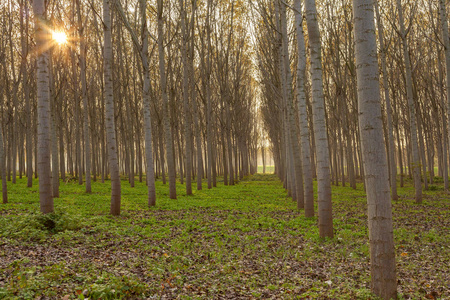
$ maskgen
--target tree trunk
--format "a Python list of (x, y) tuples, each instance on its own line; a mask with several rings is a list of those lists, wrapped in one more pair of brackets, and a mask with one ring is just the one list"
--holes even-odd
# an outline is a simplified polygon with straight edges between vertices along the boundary
[(146, 170), (146, 175), (148, 191), (148, 206), (156, 206), (156, 196), (155, 179), (153, 155), (153, 147), (152, 142), (153, 142), (151, 122), (150, 105), (150, 90), (151, 86), (150, 81), (150, 68), (148, 62), (148, 36), (146, 12), (147, 0), (140, 0), (140, 9), (143, 35), (142, 36), (142, 58), (144, 74), (143, 99), (144, 115), (145, 152), (147, 165)]
[(210, 26), (211, 10), (211, 0), (207, 0), (206, 32), (207, 34), (206, 38), (207, 40), (206, 59), (205, 57), (206, 62), (203, 63), (203, 78), (202, 82), (203, 86), (203, 93), (206, 98), (206, 145), (207, 155), (205, 158), (207, 161), (207, 181), (208, 189), (212, 189), (212, 171), (213, 167), (212, 138), (213, 140), (212, 131), (212, 115), (211, 92), (210, 88), (211, 64), (211, 30)]
[[(83, 121), (84, 129), (85, 156), (85, 170), (86, 182), (85, 189), (86, 193), (91, 193), (91, 148), (89, 128), (89, 111), (87, 90), (86, 67), (86, 59), (87, 51), (86, 42), (84, 38), (80, 38), (80, 73), (82, 88), (82, 94), (84, 113)], [(80, 4), (80, 0), (76, 0), (78, 20), (78, 28), (80, 37), (84, 37), (84, 29), (82, 19)]]
[(2, 178), (2, 194), (3, 202), (4, 204), (8, 203), (7, 184), (6, 172), (5, 167), (5, 161), (3, 137), (3, 131), (1, 127), (0, 128), (0, 174)]
[(395, 150), (393, 133), (392, 116), (392, 111), (389, 92), (386, 61), (386, 54), (387, 48), (384, 43), (384, 32), (381, 17), (379, 12), (378, 3), (377, 1), (374, 2), (375, 7), (377, 22), (379, 38), (380, 50), (380, 55), (382, 67), (383, 80), (384, 94), (386, 109), (387, 120), (388, 142), (389, 149), (388, 158), (390, 169), (390, 177), (391, 197), (393, 201), (398, 200), (397, 187), (396, 183), (397, 173), (397, 166), (395, 158)]
[(50, 51), (49, 68), (50, 87), (51, 105), (51, 153), (52, 175), (52, 194), (53, 198), (59, 198), (59, 175), (58, 142), (58, 138), (56, 132), (56, 99), (54, 93), (54, 85), (52, 73), (53, 68), (52, 61), (52, 51)]
[(304, 209), (304, 198), (303, 181), (301, 161), (301, 148), (299, 148), (297, 129), (294, 117), (294, 106), (292, 88), (292, 75), (290, 65), (288, 46), (288, 38), (287, 25), (286, 8), (285, 4), (281, 4), (280, 11), (282, 43), (282, 53), (281, 57), (282, 69), (284, 71), (282, 75), (284, 79), (284, 93), (286, 105), (286, 119), (289, 132), (290, 148), (292, 152), (293, 174), (295, 184), (294, 186), (297, 205), (298, 209)]
[(229, 182), (230, 186), (235, 184), (235, 179), (233, 163), (233, 150), (231, 137), (232, 135), (231, 114), (230, 110), (230, 106), (229, 102), (226, 106), (226, 113), (227, 117), (226, 120), (226, 124), (227, 130), (226, 130), (228, 154), (229, 168), (229, 172), (230, 178)]
[(105, 114), (106, 139), (108, 160), (111, 180), (111, 204), (110, 213), (113, 215), (120, 215), (121, 195), (121, 187), (117, 149), (115, 126), (113, 84), (113, 77), (112, 66), (113, 62), (112, 51), (111, 20), (111, 13), (110, 9), (111, 5), (111, 0), (103, 0), (104, 49), (104, 84)]
[[(24, 20), (23, 14), (20, 14), (21, 28), (21, 35), (22, 57), (21, 68), (22, 66), (22, 85), (23, 95), (25, 102), (25, 114), (28, 116), (25, 121), (26, 139), (26, 165), (27, 187), (32, 187), (33, 168), (32, 167), (33, 156), (32, 153), (33, 149), (32, 144), (32, 130), (31, 123), (30, 92), (28, 82), (28, 71), (27, 67), (28, 47), (28, 37), (29, 19)], [(20, 0), (21, 11), (27, 10), (27, 0)]]
[(170, 199), (177, 199), (176, 190), (176, 177), (175, 170), (174, 153), (171, 130), (169, 108), (169, 101), (167, 93), (167, 82), (165, 66), (164, 49), (163, 41), (164, 39), (164, 33), (163, 28), (164, 24), (163, 15), (163, 0), (157, 0), (158, 8), (158, 42), (159, 60), (160, 80), (160, 84), (163, 103), (163, 119), (164, 133), (166, 141), (166, 148), (168, 169), (169, 181)]
[(65, 181), (65, 175), (66, 169), (65, 171), (65, 166), (64, 153), (65, 155), (64, 148), (64, 144), (63, 125), (62, 127), (60, 123), (59, 126), (59, 141), (60, 139), (59, 148), (60, 163), (59, 164), (60, 168), (60, 172), (62, 180)]
[(182, 38), (182, 45), (181, 49), (183, 68), (183, 104), (184, 114), (185, 154), (185, 163), (186, 185), (186, 194), (191, 196), (192, 192), (192, 149), (191, 147), (192, 143), (190, 111), (189, 110), (189, 79), (188, 50), (188, 46), (189, 38), (188, 31), (186, 27), (186, 14), (184, 6), (184, 0), (179, 1), (180, 6)]
[(309, 40), (310, 55), (311, 63), (312, 93), (312, 104), (313, 112), (314, 134), (317, 160), (318, 190), (319, 229), (320, 237), (333, 237), (332, 203), (331, 198), (330, 166), (329, 157), (329, 149), (325, 116), (325, 108), (323, 90), (322, 70), (321, 49), (321, 44), (315, 0), (305, 0), (306, 17)]
[[(155, 172), (153, 154), (153, 145), (152, 128), (150, 98), (151, 91), (150, 74), (150, 68), (148, 60), (148, 33), (146, 12), (147, 0), (140, 0), (139, 6), (141, 17), (142, 34), (141, 37), (141, 45), (139, 44), (138, 39), (127, 19), (120, 4), (120, 2), (116, 1), (116, 6), (126, 27), (131, 35), (136, 48), (139, 52), (143, 68), (143, 106), (144, 128), (144, 132), (146, 164), (146, 180), (148, 192), (148, 206), (156, 206)], [(140, 181), (142, 181), (142, 166), (140, 150), (139, 135), (138, 137), (139, 159), (139, 171)], [(130, 150), (134, 153), (134, 147)], [(163, 151), (161, 147), (161, 155), (163, 155)], [(134, 180), (134, 171), (132, 171), (133, 175), (133, 182)], [(163, 163), (163, 156), (160, 157)]]
[(406, 85), (408, 106), (409, 110), (410, 136), (410, 141), (411, 145), (412, 155), (411, 167), (414, 178), (415, 194), (416, 203), (422, 203), (422, 191), (420, 171), (420, 162), (418, 144), (417, 130), (416, 117), (416, 112), (413, 95), (412, 82), (412, 75), (410, 59), (406, 37), (404, 25), (403, 12), (401, 5), (401, 0), (397, 0), (397, 7), (399, 16), (400, 30), (400, 34), (401, 38), (404, 61), (406, 73)]
[(381, 112), (380, 90), (378, 76), (378, 65), (373, 6), (373, 0), (353, 0), (355, 37), (355, 47), (357, 74), (358, 111), (361, 143), (368, 205), (368, 213), (371, 269), (371, 288), (376, 295), (384, 299), (396, 299), (397, 292), (396, 269), (391, 204), (389, 197), (390, 192), (387, 159), (385, 147), (379, 147), (384, 143)]
[(47, 30), (47, 22), (46, 11), (44, 0), (34, 0), (33, 5), (35, 16), (35, 38), (37, 54), (37, 105), (38, 121), (37, 128), (38, 132), (37, 153), (37, 157), (39, 180), (40, 209), (43, 214), (50, 213), (54, 211), (51, 183), (51, 174), (50, 161), (51, 127), (49, 83), (49, 54), (46, 50), (50, 41), (49, 33)]
[[(447, 141), (450, 145), (450, 43), (448, 29), (448, 20), (446, 6), (446, 0), (439, 0), (439, 13), (440, 15), (442, 35), (444, 46), (446, 73), (446, 80), (447, 102), (447, 132), (449, 136), (447, 137)], [(444, 180), (446, 184), (446, 190), (448, 190), (448, 167), (446, 163), (444, 165), (446, 169), (444, 173), (446, 178)], [(445, 144), (444, 148), (448, 149), (447, 145)], [(444, 160), (447, 162), (447, 155)]]

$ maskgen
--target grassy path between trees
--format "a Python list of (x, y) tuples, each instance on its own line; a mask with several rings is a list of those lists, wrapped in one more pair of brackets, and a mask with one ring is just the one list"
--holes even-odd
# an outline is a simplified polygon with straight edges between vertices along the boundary
[[(285, 193), (281, 184), (274, 175), (257, 174), (231, 187), (218, 183), (218, 187), (210, 190), (195, 191), (193, 196), (187, 197), (181, 193), (184, 187), (178, 184), (179, 200), (169, 200), (168, 187), (157, 181), (157, 208), (147, 209), (146, 186), (139, 182), (135, 188), (129, 188), (127, 182), (123, 182), (122, 213), (120, 217), (109, 217), (109, 183), (93, 183), (93, 194), (89, 195), (75, 181), (61, 184), (61, 198), (55, 200), (56, 213), (45, 217), (35, 213), (40, 210), (36, 184), (30, 189), (26, 188), (26, 179), (20, 179), (16, 185), (9, 185), (9, 204), (0, 205), (0, 299), (141, 299), (294, 299), (298, 298), (325, 299), (374, 299), (369, 290), (369, 251), (365, 200), (362, 184), (355, 191), (348, 187), (333, 187), (333, 201), (335, 236), (333, 240), (320, 241), (318, 237), (317, 219), (305, 219)], [(394, 221), (400, 299), (450, 299), (450, 196), (442, 191), (442, 186), (438, 184), (425, 193), (424, 204), (419, 206), (413, 202), (413, 187), (399, 188), (400, 200), (394, 204)]]

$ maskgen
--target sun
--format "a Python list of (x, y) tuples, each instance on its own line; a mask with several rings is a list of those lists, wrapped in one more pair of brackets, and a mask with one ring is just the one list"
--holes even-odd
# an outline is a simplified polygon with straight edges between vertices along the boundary
[(64, 32), (60, 31), (53, 31), (52, 34), (52, 39), (57, 43), (60, 45), (67, 43), (67, 36)]

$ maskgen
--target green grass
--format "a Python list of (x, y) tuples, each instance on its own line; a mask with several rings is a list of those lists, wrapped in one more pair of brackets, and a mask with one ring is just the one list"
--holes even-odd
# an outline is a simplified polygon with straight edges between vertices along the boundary
[[(61, 198), (55, 200), (56, 213), (44, 217), (39, 212), (37, 181), (31, 189), (26, 187), (26, 179), (19, 179), (15, 185), (8, 183), (10, 203), (0, 206), (0, 299), (34, 299), (41, 296), (60, 299), (67, 295), (69, 299), (136, 299), (150, 297), (193, 299), (235, 298), (254, 299), (280, 298), (285, 299), (323, 298), (342, 299), (374, 299), (370, 292), (369, 255), (366, 202), (362, 185), (358, 183), (357, 190), (346, 187), (333, 187), (333, 200), (335, 239), (323, 241), (318, 238), (317, 219), (306, 219), (285, 192), (274, 174), (257, 174), (231, 186), (224, 186), (220, 179), (217, 188), (194, 191), (194, 195), (186, 197), (183, 185), (177, 184), (178, 200), (168, 199), (168, 186), (157, 181), (157, 207), (147, 208), (146, 186), (138, 181), (135, 188), (130, 188), (126, 181), (122, 181), (122, 214), (118, 217), (109, 216), (110, 184), (97, 182), (92, 185), (93, 194), (86, 194), (83, 187), (72, 181), (60, 184)], [(449, 241), (450, 199), (439, 184), (435, 190), (425, 192), (424, 205), (416, 205), (412, 199), (413, 190), (408, 180), (405, 187), (399, 189), (400, 200), (393, 204), (398, 276), (400, 297), (404, 299), (420, 299), (435, 295), (442, 299), (450, 297)]]
[[(275, 169), (275, 166), (273, 165), (266, 165), (266, 174), (270, 174), (274, 173)], [(259, 165), (257, 171), (259, 173), (263, 173), (264, 169), (262, 165)]]

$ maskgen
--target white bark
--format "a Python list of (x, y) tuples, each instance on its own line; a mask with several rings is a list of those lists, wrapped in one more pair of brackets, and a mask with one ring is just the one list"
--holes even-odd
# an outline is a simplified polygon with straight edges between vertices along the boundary
[(191, 123), (189, 107), (189, 70), (187, 54), (188, 36), (188, 32), (186, 26), (186, 13), (184, 7), (184, 0), (179, 0), (181, 17), (182, 37), (182, 44), (181, 51), (182, 55), (183, 71), (183, 102), (184, 116), (185, 141), (186, 173), (186, 194), (191, 196), (192, 192), (192, 148)]
[(111, 194), (111, 206), (110, 213), (113, 215), (120, 215), (121, 195), (121, 187), (117, 149), (115, 128), (114, 109), (112, 66), (113, 62), (112, 55), (111, 17), (111, 0), (103, 0), (103, 15), (104, 37), (104, 81), (105, 113), (106, 141), (108, 152), (108, 160), (111, 179), (111, 185), (112, 189)]
[(153, 156), (153, 148), (152, 143), (153, 143), (151, 123), (150, 104), (150, 70), (148, 60), (148, 33), (146, 13), (146, 6), (147, 0), (141, 0), (140, 4), (142, 28), (142, 50), (141, 57), (143, 66), (144, 74), (143, 97), (144, 117), (145, 151), (146, 159), (147, 163), (146, 168), (146, 174), (148, 190), (148, 206), (156, 206), (156, 200), (155, 175)]
[(306, 94), (304, 89), (306, 65), (306, 54), (302, 22), (301, 7), (301, 0), (294, 0), (294, 11), (296, 26), (298, 58), (297, 67), (297, 102), (300, 127), (302, 166), (304, 189), (304, 201), (305, 217), (314, 217), (314, 205), (313, 182), (311, 167), (310, 142), (310, 137), (308, 125)]
[(213, 138), (212, 134), (212, 112), (211, 95), (210, 86), (211, 64), (211, 30), (210, 26), (211, 10), (211, 0), (207, 0), (207, 15), (206, 19), (207, 43), (207, 52), (204, 75), (205, 79), (204, 88), (206, 100), (206, 111), (207, 151), (207, 175), (208, 189), (212, 189), (213, 165), (213, 149), (212, 142)]
[[(91, 193), (91, 153), (90, 149), (91, 145), (90, 141), (89, 124), (89, 111), (87, 91), (86, 66), (86, 59), (87, 51), (86, 42), (84, 38), (80, 38), (80, 74), (82, 86), (82, 94), (84, 113), (83, 123), (84, 125), (85, 156), (85, 171), (86, 181), (85, 190), (87, 193)], [(77, 0), (76, 3), (77, 7), (78, 23), (78, 28), (80, 37), (84, 37), (84, 30), (81, 13), (80, 0)]]
[(282, 59), (281, 63), (283, 67), (282, 70), (284, 95), (286, 106), (286, 125), (288, 128), (288, 146), (291, 152), (292, 166), (292, 177), (294, 183), (292, 188), (295, 193), (295, 200), (297, 203), (297, 208), (300, 209), (304, 208), (304, 197), (301, 158), (301, 150), (299, 147), (297, 131), (294, 115), (293, 89), (292, 86), (292, 73), (291, 71), (288, 47), (289, 43), (288, 38), (287, 25), (286, 6), (282, 2), (280, 11), (282, 42)]
[(40, 209), (42, 213), (50, 213), (54, 211), (51, 183), (50, 152), (50, 148), (51, 140), (50, 136), (51, 132), (49, 79), (49, 55), (47, 51), (50, 40), (50, 35), (47, 29), (47, 23), (44, 0), (34, 0), (33, 5), (35, 16), (35, 35), (37, 58), (37, 107), (38, 121), (37, 126), (38, 130), (37, 137), (37, 162), (39, 181)]
[(410, 142), (412, 150), (412, 158), (411, 165), (413, 174), (415, 190), (415, 197), (416, 203), (422, 203), (422, 192), (420, 168), (420, 162), (418, 144), (417, 128), (416, 117), (416, 109), (415, 107), (412, 84), (412, 76), (411, 65), (407, 42), (406, 37), (406, 32), (404, 24), (403, 12), (401, 4), (401, 0), (397, 0), (397, 7), (399, 16), (400, 30), (400, 35), (402, 44), (404, 61), (406, 74), (405, 73), (407, 97), (409, 111), (410, 131)]
[(150, 98), (151, 89), (150, 76), (150, 68), (148, 60), (148, 38), (149, 36), (147, 24), (146, 10), (147, 0), (140, 0), (139, 5), (140, 5), (141, 23), (141, 44), (140, 44), (136, 35), (126, 17), (120, 4), (119, 0), (115, 0), (116, 7), (124, 23), (132, 38), (133, 42), (139, 53), (141, 59), (143, 70), (143, 106), (144, 128), (145, 153), (146, 163), (146, 176), (148, 195), (148, 206), (156, 206), (156, 200), (155, 175), (153, 155), (153, 144), (151, 115)]
[(368, 207), (368, 213), (372, 291), (378, 296), (384, 299), (395, 299), (397, 295), (397, 287), (395, 265), (395, 254), (393, 234), (392, 216), (387, 159), (385, 147), (379, 147), (384, 143), (381, 110), (380, 89), (378, 77), (378, 64), (373, 5), (373, 0), (353, 0), (357, 78), (358, 109), (360, 133)]
[(5, 159), (4, 155), (5, 151), (4, 150), (3, 135), (3, 131), (1, 127), (0, 128), (0, 174), (2, 178), (2, 196), (3, 202), (4, 204), (8, 203), (7, 190), (7, 184), (5, 168)]
[[(28, 36), (29, 20), (24, 18), (23, 14), (20, 14), (20, 26), (21, 36), (22, 60), (21, 64), (22, 76), (22, 85), (23, 97), (25, 101), (25, 112), (27, 116), (31, 116), (30, 100), (28, 78), (27, 60), (28, 54)], [(32, 180), (33, 172), (32, 163), (33, 159), (32, 154), (32, 138), (31, 117), (25, 119), (26, 129), (26, 165), (27, 187), (32, 187)], [(20, 3), (21, 10), (27, 10), (27, 1), (22, 0)]]
[[(439, 9), (441, 22), (442, 32), (442, 37), (444, 45), (445, 56), (446, 64), (445, 63), (446, 69), (446, 80), (447, 102), (447, 120), (449, 120), (447, 123), (447, 131), (449, 135), (447, 140), (450, 142), (450, 43), (448, 29), (448, 20), (446, 6), (446, 0), (439, 0)], [(445, 186), (446, 190), (448, 190), (448, 168), (444, 173), (445, 179), (444, 177)], [(444, 146), (447, 150), (449, 145), (450, 148), (450, 144)]]
[(175, 199), (177, 198), (176, 193), (176, 182), (175, 165), (173, 151), (173, 139), (171, 131), (170, 121), (169, 106), (169, 101), (167, 93), (167, 82), (165, 66), (164, 48), (163, 41), (164, 36), (163, 21), (163, 0), (158, 0), (158, 43), (159, 59), (160, 81), (161, 92), (163, 103), (163, 122), (166, 145), (167, 161), (168, 166), (170, 198)]
[(329, 149), (325, 116), (325, 107), (323, 89), (321, 50), (321, 43), (315, 0), (305, 0), (305, 4), (307, 27), (309, 39), (309, 45), (311, 65), (312, 93), (312, 102), (314, 133), (316, 152), (317, 165), (318, 197), (319, 233), (321, 237), (333, 237), (332, 205), (331, 198), (331, 185), (330, 172)]
[(383, 80), (384, 94), (386, 105), (387, 122), (388, 138), (389, 151), (388, 156), (390, 163), (390, 176), (391, 196), (392, 200), (398, 200), (397, 187), (396, 181), (397, 173), (397, 166), (395, 158), (395, 150), (393, 133), (392, 114), (392, 110), (390, 101), (388, 81), (387, 75), (386, 58), (386, 51), (387, 49), (384, 43), (383, 27), (381, 18), (378, 7), (378, 4), (375, 0), (375, 7), (377, 22), (379, 40), (380, 48), (380, 55), (382, 67)]

